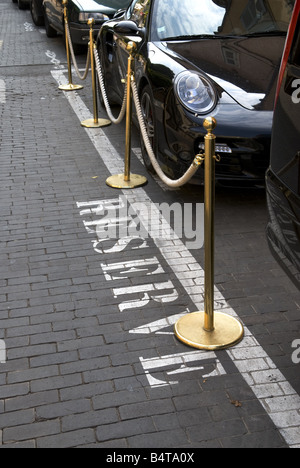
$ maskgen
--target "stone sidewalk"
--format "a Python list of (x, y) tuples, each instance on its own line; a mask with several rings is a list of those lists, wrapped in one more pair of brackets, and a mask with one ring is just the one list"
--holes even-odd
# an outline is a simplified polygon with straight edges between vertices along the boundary
[[(84, 104), (91, 110), (91, 90), (89, 84), (79, 95), (81, 102), (56, 89), (65, 65), (62, 38), (51, 40), (32, 24), (29, 11), (21, 12), (8, 0), (0, 1), (0, 212), (0, 339), (5, 345), (5, 363), (0, 363), (0, 448), (93, 447), (111, 449), (169, 448), (189, 450), (198, 448), (283, 447), (299, 445), (299, 366), (292, 361), (292, 343), (299, 338), (299, 293), (273, 260), (267, 248), (264, 231), (267, 217), (263, 191), (240, 191), (217, 189), (216, 284), (220, 292), (219, 305), (225, 310), (233, 310), (245, 324), (248, 333), (242, 348), (214, 353), (205, 353), (187, 348), (176, 340), (172, 332), (175, 317), (203, 303), (203, 250), (188, 252), (179, 243), (171, 248), (161, 248), (151, 239), (125, 239), (103, 246), (95, 233), (104, 209), (117, 208), (120, 194), (104, 185), (106, 177), (119, 167), (122, 154), (124, 127), (110, 127), (93, 135), (80, 127), (77, 112), (85, 112)], [(151, 177), (146, 188), (127, 194), (128, 204), (147, 199), (155, 203), (201, 202), (201, 195), (195, 199), (195, 188), (187, 187), (179, 191), (164, 191)], [(134, 158), (133, 171), (145, 174), (145, 168)], [(134, 135), (134, 146), (138, 146), (138, 137)]]

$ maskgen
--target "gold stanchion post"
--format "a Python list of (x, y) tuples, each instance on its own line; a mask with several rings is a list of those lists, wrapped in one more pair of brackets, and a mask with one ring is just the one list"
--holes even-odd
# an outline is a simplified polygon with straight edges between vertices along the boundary
[(216, 350), (228, 348), (237, 344), (243, 339), (244, 333), (244, 329), (240, 321), (229, 315), (219, 312), (214, 313), (214, 244), (215, 237), (214, 226), (215, 204), (215, 142), (217, 137), (212, 133), (216, 126), (216, 120), (211, 117), (205, 120), (204, 125), (207, 131), (205, 138), (205, 157), (204, 161), (205, 167), (205, 254), (205, 283), (204, 312), (197, 312), (185, 315), (175, 324), (175, 334), (178, 339), (189, 346), (199, 349), (210, 350)]
[(59, 86), (59, 89), (65, 91), (74, 91), (83, 89), (83, 86), (74, 84), (72, 82), (72, 69), (71, 64), (70, 49), (68, 37), (68, 10), (67, 8), (68, 4), (68, 0), (63, 0), (64, 14), (65, 39), (66, 43), (66, 50), (68, 66), (68, 74), (69, 84)]
[(114, 175), (108, 178), (106, 182), (108, 186), (115, 188), (122, 189), (131, 189), (143, 186), (147, 183), (147, 178), (143, 176), (135, 174), (130, 173), (131, 145), (131, 136), (132, 114), (132, 95), (131, 82), (134, 78), (133, 66), (134, 60), (134, 53), (136, 50), (136, 44), (133, 42), (129, 42), (127, 46), (127, 50), (129, 54), (128, 60), (127, 81), (127, 93), (126, 116), (126, 130), (125, 153), (125, 170), (123, 174)]
[(96, 74), (95, 65), (94, 50), (96, 47), (93, 36), (93, 26), (95, 22), (94, 18), (90, 18), (87, 23), (90, 27), (90, 35), (89, 50), (91, 62), (92, 85), (93, 93), (93, 119), (88, 119), (82, 122), (81, 121), (81, 125), (86, 128), (99, 128), (111, 125), (111, 121), (107, 119), (98, 119), (98, 106), (97, 95)]

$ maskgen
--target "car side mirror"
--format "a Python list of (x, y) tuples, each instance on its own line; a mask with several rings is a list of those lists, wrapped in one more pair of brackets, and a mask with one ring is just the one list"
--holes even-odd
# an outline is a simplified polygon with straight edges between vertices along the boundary
[(114, 28), (114, 32), (119, 35), (134, 37), (135, 36), (139, 37), (143, 37), (144, 35), (144, 29), (138, 27), (136, 23), (133, 21), (122, 21), (117, 24), (116, 24)]

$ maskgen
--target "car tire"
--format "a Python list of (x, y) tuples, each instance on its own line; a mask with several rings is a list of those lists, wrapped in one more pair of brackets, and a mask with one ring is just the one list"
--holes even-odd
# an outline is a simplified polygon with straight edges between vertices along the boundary
[[(143, 89), (140, 96), (140, 101), (144, 119), (146, 125), (148, 136), (151, 142), (152, 148), (155, 154), (157, 153), (157, 144), (156, 129), (154, 101), (153, 94), (150, 86), (146, 85)], [(155, 170), (148, 155), (143, 139), (141, 134), (141, 146), (142, 154), (145, 166), (147, 168), (148, 172), (154, 174)]]
[(31, 0), (30, 3), (30, 8), (32, 19), (35, 25), (38, 26), (44, 26), (45, 22), (44, 21), (44, 17), (43, 13), (40, 9), (38, 0)]
[(46, 12), (44, 12), (44, 18), (46, 34), (48, 38), (55, 38), (57, 35), (57, 31), (50, 25)]

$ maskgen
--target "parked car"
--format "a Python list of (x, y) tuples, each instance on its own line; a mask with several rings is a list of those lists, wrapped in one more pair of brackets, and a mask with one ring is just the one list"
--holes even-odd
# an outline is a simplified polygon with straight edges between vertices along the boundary
[(276, 97), (276, 105), (274, 115), (274, 122), (272, 139), (270, 168), (267, 173), (267, 194), (269, 214), (270, 219), (267, 230), (268, 240), (272, 253), (300, 290), (300, 117), (300, 0), (297, 0), (294, 11), (283, 57)]
[[(233, 185), (264, 184), (265, 173), (269, 164), (270, 146), (274, 100), (279, 67), (294, 0), (202, 0), (198, 2), (191, 0), (133, 0), (122, 16), (103, 25), (98, 37), (98, 47), (110, 102), (121, 102), (124, 90), (121, 80), (126, 74), (127, 54), (124, 49), (124, 41), (133, 40), (139, 44), (135, 60), (135, 74), (149, 135), (161, 166), (168, 175), (175, 178), (182, 175), (191, 163), (197, 153), (203, 149), (203, 121), (209, 114), (217, 119), (217, 150), (221, 157), (221, 163), (217, 163), (216, 176), (220, 183)], [(142, 143), (143, 156), (147, 167), (151, 170), (150, 162)], [(199, 169), (198, 177), (203, 178), (203, 170)]]
[(26, 9), (29, 5), (30, 0), (12, 0), (12, 2), (17, 4), (19, 9), (22, 10)]
[[(74, 48), (80, 51), (83, 45), (87, 45), (89, 41), (89, 33), (90, 29), (87, 24), (88, 18), (94, 18), (95, 22), (94, 29), (96, 38), (100, 28), (104, 22), (114, 17), (119, 9), (127, 8), (131, 0), (69, 0), (68, 7), (68, 14), (69, 24), (72, 41)], [(48, 37), (54, 37), (59, 33), (64, 34), (64, 10), (62, 0), (43, 0), (43, 12), (46, 31)], [(41, 13), (40, 0), (32, 0), (32, 5), (36, 4), (39, 12)]]

